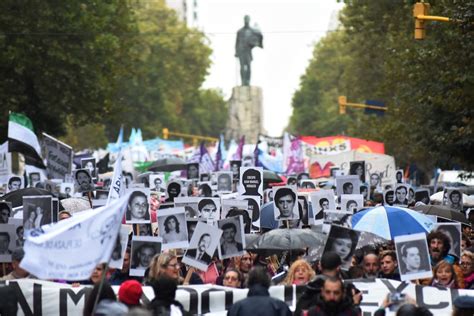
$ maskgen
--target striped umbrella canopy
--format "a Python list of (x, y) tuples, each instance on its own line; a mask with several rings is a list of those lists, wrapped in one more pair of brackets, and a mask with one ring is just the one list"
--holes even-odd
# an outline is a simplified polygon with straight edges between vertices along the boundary
[(430, 218), (420, 213), (406, 208), (395, 206), (377, 206), (379, 207), (370, 208), (363, 210), (353, 215), (352, 220), (352, 228), (356, 230), (370, 232), (391, 241), (396, 236), (430, 232), (434, 228), (435, 222)]

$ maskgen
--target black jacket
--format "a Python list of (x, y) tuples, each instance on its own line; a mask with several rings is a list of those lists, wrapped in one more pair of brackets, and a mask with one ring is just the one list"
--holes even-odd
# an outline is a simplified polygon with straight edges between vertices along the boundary
[(270, 297), (269, 294), (268, 289), (259, 285), (255, 285), (249, 289), (247, 298), (237, 302), (238, 303), (233, 304), (227, 314), (229, 316), (246, 316), (250, 315), (261, 316), (291, 316), (292, 314), (286, 303), (280, 300)]
[(183, 316), (187, 316), (191, 315), (190, 313), (185, 310), (184, 309), (181, 303), (175, 300), (171, 301), (153, 299), (149, 305), (148, 308), (152, 313), (153, 315), (160, 316), (168, 316), (170, 315), (171, 305), (175, 305), (178, 309), (179, 308)]
[(317, 275), (315, 279), (308, 283), (302, 295), (299, 299), (297, 303), (294, 315), (297, 316), (301, 315), (303, 310), (308, 310), (316, 304), (316, 300), (320, 297), (321, 289), (323, 286), (326, 279), (326, 275)]
[(309, 310), (307, 315), (310, 316), (356, 316), (361, 315), (360, 309), (356, 307), (352, 304), (352, 300), (345, 298), (340, 302), (332, 307), (328, 306), (328, 304), (319, 297), (314, 307)]

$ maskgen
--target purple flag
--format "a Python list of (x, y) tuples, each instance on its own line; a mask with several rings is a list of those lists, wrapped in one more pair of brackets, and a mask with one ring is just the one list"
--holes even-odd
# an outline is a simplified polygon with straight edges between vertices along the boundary
[(297, 138), (296, 138), (291, 141), (291, 145), (288, 160), (288, 166), (286, 172), (286, 174), (296, 174), (301, 173), (305, 171), (304, 164), (303, 152), (301, 146), (301, 141)]
[(245, 136), (246, 135), (242, 136), (239, 142), (237, 150), (235, 154), (233, 155), (232, 160), (242, 160), (243, 153), (243, 149), (245, 142)]
[(201, 142), (200, 149), (200, 161), (199, 159), (200, 167), (200, 173), (209, 173), (213, 171), (214, 169), (214, 163), (206, 147), (205, 148), (204, 142)]

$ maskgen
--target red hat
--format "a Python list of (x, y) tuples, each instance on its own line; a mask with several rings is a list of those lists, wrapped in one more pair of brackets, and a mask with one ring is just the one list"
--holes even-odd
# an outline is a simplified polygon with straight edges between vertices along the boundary
[(142, 296), (143, 291), (142, 286), (138, 281), (134, 280), (128, 280), (124, 282), (123, 282), (120, 287), (118, 293), (119, 302), (120, 301), (128, 305), (139, 305), (141, 296)]

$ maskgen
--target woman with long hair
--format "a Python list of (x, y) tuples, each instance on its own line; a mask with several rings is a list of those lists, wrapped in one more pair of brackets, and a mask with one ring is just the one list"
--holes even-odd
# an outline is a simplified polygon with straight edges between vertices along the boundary
[(315, 272), (306, 260), (302, 259), (297, 259), (299, 260), (294, 261), (290, 267), (288, 273), (286, 277), (281, 284), (284, 285), (303, 285), (307, 284), (310, 280), (314, 278)]
[(464, 288), (464, 280), (460, 271), (456, 271), (456, 268), (460, 270), (460, 268), (451, 264), (446, 261), (442, 260), (434, 267), (433, 274), (434, 276), (431, 282), (431, 285), (434, 286), (447, 288), (456, 289)]
[(163, 243), (169, 243), (173, 242), (186, 241), (187, 237), (185, 233), (182, 228), (182, 226), (180, 229), (180, 223), (175, 215), (169, 215), (171, 216), (167, 216), (164, 222), (164, 228), (165, 232), (162, 236), (163, 240)]

